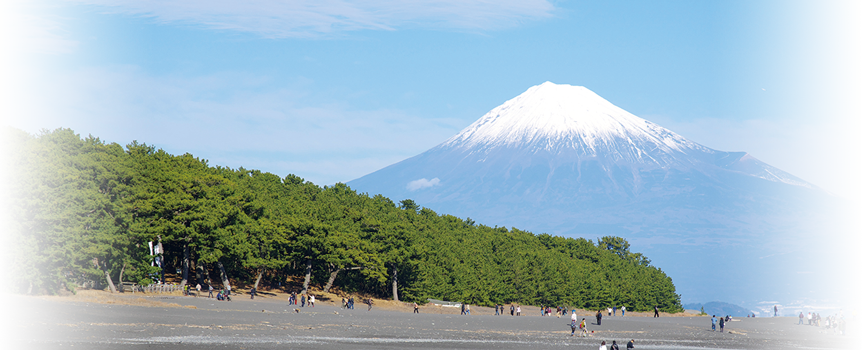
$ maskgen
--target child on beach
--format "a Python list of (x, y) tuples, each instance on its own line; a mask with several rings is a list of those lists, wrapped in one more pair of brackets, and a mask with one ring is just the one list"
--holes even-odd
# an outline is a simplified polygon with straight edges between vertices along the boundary
[(587, 337), (588, 333), (587, 334), (586, 320), (587, 319), (583, 318), (580, 325), (581, 331), (580, 337)]

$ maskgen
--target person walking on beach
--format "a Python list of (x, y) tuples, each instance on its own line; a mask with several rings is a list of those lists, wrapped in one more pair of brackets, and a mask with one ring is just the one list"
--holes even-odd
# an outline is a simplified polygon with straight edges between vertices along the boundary
[(778, 317), (778, 305), (774, 305), (774, 317)]
[(213, 298), (213, 291), (214, 289), (212, 285), (208, 285), (209, 295), (208, 293), (208, 298)]
[(521, 306), (519, 306), (521, 305), (517, 306), (516, 311), (516, 316), (521, 316)]
[(303, 294), (301, 296), (301, 307), (305, 307), (306, 301), (306, 296), (307, 295)]
[(720, 332), (724, 332), (725, 318), (721, 317), (720, 318), (719, 320)]
[(616, 340), (613, 340), (612, 345), (611, 345), (609, 350), (619, 350), (619, 346), (616, 344)]
[(574, 308), (573, 311), (571, 314), (571, 327), (572, 333), (571, 331), (571, 336), (574, 336), (575, 331), (577, 327), (578, 322), (576, 314)]
[(413, 313), (419, 313), (418, 306), (418, 305), (415, 301), (413, 304)]
[(312, 295), (309, 297), (309, 301), (310, 307), (315, 307), (315, 297), (316, 296)]
[(600, 345), (599, 350), (608, 350), (606, 344), (605, 340), (604, 342), (603, 340)]
[(511, 304), (510, 311), (511, 316), (514, 316), (515, 309), (514, 305)]
[(596, 316), (596, 321), (598, 326), (601, 325), (602, 313), (601, 311), (597, 311)]
[(366, 311), (370, 311), (372, 309), (373, 301), (371, 298), (368, 298), (366, 302), (368, 305), (368, 310)]
[(799, 315), (799, 321), (798, 325), (802, 325), (803, 324), (803, 320), (805, 317), (802, 312), (802, 310)]
[(469, 304), (466, 304), (465, 309), (466, 315), (470, 315), (470, 308)]
[(582, 318), (580, 325), (581, 330), (580, 337), (587, 337), (587, 332), (586, 319), (584, 318)]
[(634, 339), (633, 339), (629, 341), (626, 346), (626, 349), (634, 349)]
[(613, 306), (612, 311), (613, 309), (613, 316), (616, 316), (617, 306), (615, 306), (617, 305)]
[(715, 331), (716, 329), (716, 325), (717, 321), (714, 314), (713, 316), (712, 314), (711, 322), (712, 326), (712, 330)]
[(256, 294), (256, 288), (254, 287), (252, 287), (249, 294), (250, 294), (250, 299), (252, 299), (253, 300)]
[(659, 311), (658, 306), (657, 304), (654, 308), (654, 318), (660, 317), (659, 316)]
[(497, 303), (495, 306), (495, 315), (499, 315), (499, 306)]
[(201, 289), (201, 285), (198, 283), (196, 286), (196, 295), (194, 296), (198, 297), (199, 293), (200, 295)]
[(461, 315), (465, 315), (465, 303), (462, 303), (461, 306)]
[(622, 316), (622, 317), (625, 316), (626, 307), (625, 306), (621, 306)]

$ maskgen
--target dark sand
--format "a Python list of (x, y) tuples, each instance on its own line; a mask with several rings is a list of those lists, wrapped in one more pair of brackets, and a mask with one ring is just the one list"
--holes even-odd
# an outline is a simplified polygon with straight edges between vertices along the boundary
[[(367, 306), (358, 304), (354, 311), (321, 301), (315, 308), (306, 307), (296, 314), (281, 296), (259, 297), (251, 301), (247, 295), (237, 295), (232, 302), (218, 302), (213, 299), (165, 295), (128, 294), (101, 299), (92, 293), (88, 296), (68, 297), (42, 297), (4, 296), (3, 327), (4, 349), (125, 349), (129, 348), (166, 349), (393, 349), (410, 348), (433, 349), (598, 349), (600, 342), (616, 340), (623, 350), (628, 339), (636, 339), (636, 349), (851, 349), (856, 324), (849, 320), (848, 335), (837, 335), (834, 331), (812, 326), (797, 326), (797, 318), (745, 318), (728, 323), (725, 334), (711, 331), (709, 317), (604, 317), (601, 326), (595, 325), (595, 317), (586, 317), (591, 333), (588, 338), (570, 337), (569, 317), (540, 317), (537, 307), (523, 307), (523, 317), (493, 316), (493, 309), (472, 306), (473, 316), (460, 316), (456, 308), (420, 307), (420, 314), (409, 313), (410, 306), (391, 303), (367, 311)], [(150, 303), (158, 306), (141, 306)]]

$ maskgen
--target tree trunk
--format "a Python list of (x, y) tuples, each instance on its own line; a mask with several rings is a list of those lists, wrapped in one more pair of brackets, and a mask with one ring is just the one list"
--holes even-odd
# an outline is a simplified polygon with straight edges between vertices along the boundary
[(181, 289), (187, 284), (189, 279), (190, 257), (190, 250), (189, 243), (188, 239), (184, 242), (183, 249), (182, 274), (182, 280), (180, 286)]
[(210, 276), (209, 271), (209, 269), (205, 266), (202, 265), (201, 268), (203, 269), (205, 276), (207, 282), (206, 282), (208, 286), (211, 285), (212, 285)]
[(165, 260), (165, 256), (163, 246), (161, 241), (161, 237), (159, 234), (158, 239), (158, 244), (157, 244), (159, 251), (159, 258), (161, 271), (160, 274), (161, 275), (160, 280), (161, 283), (165, 283), (165, 267), (166, 263)]
[(307, 291), (309, 286), (311, 273), (312, 266), (312, 262), (311, 258), (308, 258), (306, 262), (306, 269), (305, 278), (302, 291), (301, 294), (306, 294)]
[(330, 276), (326, 285), (322, 292), (326, 293), (330, 291), (329, 290), (332, 286), (335, 279), (336, 279), (337, 275), (343, 269), (334, 269), (330, 274)]
[(398, 302), (399, 300), (397, 287), (398, 279), (398, 270), (395, 266), (394, 268), (393, 277), (392, 287), (393, 293), (393, 300)]
[(121, 293), (125, 292), (124, 288), (123, 287), (123, 276), (126, 265), (127, 265), (125, 261), (124, 263), (119, 274), (119, 280), (118, 282), (120, 286), (120, 291)]
[(196, 278), (196, 282), (199, 283), (205, 280), (204, 277), (204, 270), (202, 264), (198, 261), (196, 261), (195, 264)]
[(324, 293), (329, 292), (329, 290), (332, 286), (337, 276), (337, 275), (340, 271), (351, 270), (358, 270), (363, 268), (362, 266), (358, 266), (356, 267), (352, 267), (340, 269), (336, 269), (336, 270), (331, 272), (328, 282), (323, 291)]
[(98, 258), (93, 258), (93, 263), (96, 268), (104, 272), (105, 273), (105, 277), (108, 284), (112, 293), (116, 293), (116, 288), (110, 276), (110, 272), (106, 269), (102, 269), (99, 264)]
[(229, 289), (230, 289), (230, 284), (225, 270), (223, 264), (219, 261), (217, 261), (217, 265), (220, 271), (220, 276), (222, 280), (223, 286), (224, 288)]
[(255, 289), (258, 290), (259, 283), (262, 278), (263, 270), (262, 268), (258, 270), (258, 272), (256, 280), (254, 286)]

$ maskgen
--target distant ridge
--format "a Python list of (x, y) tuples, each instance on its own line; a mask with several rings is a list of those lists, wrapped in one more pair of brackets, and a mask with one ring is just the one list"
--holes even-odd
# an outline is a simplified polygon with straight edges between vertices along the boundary
[(718, 317), (722, 316), (743, 317), (750, 315), (753, 311), (744, 308), (740, 306), (724, 302), (712, 301), (704, 304), (696, 303), (685, 304), (683, 309), (700, 311), (702, 307), (705, 313), (709, 315), (715, 315)]

